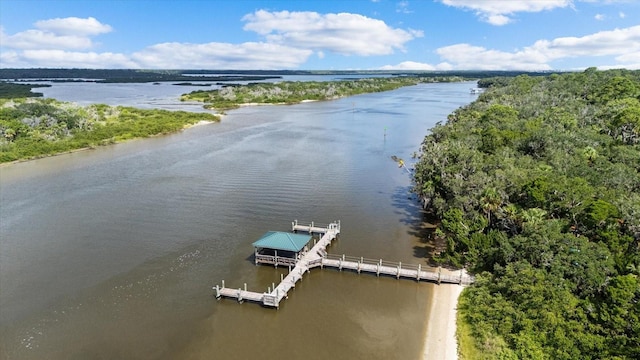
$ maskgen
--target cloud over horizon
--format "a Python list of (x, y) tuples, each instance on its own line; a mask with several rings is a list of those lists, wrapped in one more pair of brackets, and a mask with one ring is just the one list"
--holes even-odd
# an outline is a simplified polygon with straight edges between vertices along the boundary
[(287, 11), (273, 12), (259, 10), (251, 14), (244, 16), (242, 20), (247, 22), (243, 29), (254, 31), (259, 34), (265, 36), (269, 43), (285, 44), (292, 47), (308, 49), (315, 51), (327, 51), (345, 55), (357, 55), (362, 56), (383, 55), (392, 53), (396, 50), (403, 50), (405, 43), (417, 37), (423, 37), (422, 31), (395, 29), (390, 27), (382, 21), (351, 13), (325, 14), (320, 14), (316, 12), (291, 12)]
[[(260, 9), (242, 14), (237, 25), (251, 40), (239, 42), (189, 42), (173, 41), (145, 44), (128, 52), (108, 49), (96, 40), (100, 37), (109, 37), (115, 30), (112, 26), (93, 17), (75, 17), (44, 19), (33, 22), (32, 27), (9, 34), (0, 25), (0, 67), (44, 67), (182, 69), (258, 69), (273, 70), (298, 69), (312, 62), (322, 64), (329, 59), (362, 59), (362, 65), (359, 69), (444, 71), (449, 70), (558, 70), (554, 64), (566, 64), (571, 59), (577, 58), (597, 61), (602, 68), (622, 67), (640, 69), (640, 25), (617, 27), (576, 36), (569, 34), (546, 39), (541, 38), (512, 49), (497, 48), (477, 42), (467, 41), (431, 46), (434, 37), (425, 38), (425, 30), (394, 26), (380, 19), (350, 12), (274, 11)], [(480, 20), (495, 25), (504, 25), (513, 21), (515, 14), (522, 12), (540, 12), (575, 6), (573, 0), (557, 0), (507, 1), (437, 0), (442, 4), (457, 9), (474, 12)], [(617, 9), (605, 16), (600, 11), (589, 19), (600, 24), (610, 22), (597, 19), (625, 19), (624, 13)], [(395, 5), (407, 9), (415, 7), (407, 0)], [(419, 40), (423, 44), (419, 52), (411, 47)], [(412, 11), (405, 11), (401, 16), (414, 16)], [(375, 62), (366, 59), (375, 59), (379, 65), (367, 65)], [(380, 59), (399, 59), (395, 64), (391, 61)]]
[(483, 21), (493, 25), (500, 26), (513, 22), (513, 14), (520, 12), (538, 12), (571, 6), (573, 0), (511, 0), (507, 1), (499, 0), (485, 0), (481, 1), (473, 0), (439, 0), (444, 4), (450, 6), (474, 11), (479, 18)]
[[(465, 43), (456, 44), (439, 48), (435, 51), (445, 63), (455, 69), (476, 70), (519, 70), (536, 71), (555, 70), (549, 63), (555, 60), (578, 57), (593, 57), (613, 55), (620, 64), (618, 67), (625, 67), (629, 69), (640, 69), (640, 25), (632, 27), (599, 32), (580, 37), (563, 37), (550, 40), (539, 40), (530, 46), (510, 52), (490, 49)], [(387, 66), (383, 69), (403, 69), (407, 64), (400, 64), (396, 66)], [(429, 68), (429, 64), (419, 64), (423, 68)], [(430, 66), (435, 70), (440, 70), (440, 66)], [(613, 64), (605, 67), (617, 67)]]

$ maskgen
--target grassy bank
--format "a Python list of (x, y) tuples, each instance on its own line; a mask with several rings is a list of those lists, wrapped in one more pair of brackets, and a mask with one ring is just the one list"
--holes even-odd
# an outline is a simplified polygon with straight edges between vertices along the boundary
[(219, 122), (219, 117), (212, 114), (159, 110), (145, 110), (127, 107), (100, 105), (81, 106), (51, 99), (23, 99), (0, 100), (0, 163), (30, 159), (62, 153), (84, 148), (94, 147), (131, 139), (147, 137), (175, 132), (202, 121)]

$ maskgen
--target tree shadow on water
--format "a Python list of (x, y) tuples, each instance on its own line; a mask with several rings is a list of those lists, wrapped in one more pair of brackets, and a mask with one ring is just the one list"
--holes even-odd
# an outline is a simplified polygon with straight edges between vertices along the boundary
[(419, 244), (413, 247), (414, 253), (414, 257), (425, 260), (431, 266), (439, 266), (433, 259), (433, 256), (443, 250), (445, 246), (441, 240), (436, 239), (435, 235), (435, 231), (437, 227), (437, 220), (435, 216), (423, 208), (421, 201), (415, 193), (411, 192), (411, 186), (397, 187), (392, 195), (392, 204), (396, 208), (395, 213), (400, 215), (400, 221), (409, 227), (408, 234), (419, 239)]

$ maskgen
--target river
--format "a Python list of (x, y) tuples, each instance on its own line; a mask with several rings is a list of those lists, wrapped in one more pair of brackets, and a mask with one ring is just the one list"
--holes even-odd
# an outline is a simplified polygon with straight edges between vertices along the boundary
[(254, 304), (215, 299), (211, 288), (224, 279), (228, 285), (260, 291), (279, 279), (284, 269), (253, 265), (251, 243), (268, 230), (289, 230), (291, 220), (326, 222), (341, 220), (342, 234), (328, 252), (425, 265), (425, 243), (421, 240), (423, 215), (410, 191), (410, 175), (390, 159), (393, 154), (409, 162), (428, 130), (458, 107), (473, 101), (468, 83), (424, 84), (383, 93), (361, 95), (328, 102), (312, 102), (289, 106), (247, 107), (232, 111), (220, 123), (193, 127), (180, 133), (0, 167), (0, 355), (1, 359), (265, 359), (296, 358), (315, 359), (416, 359), (421, 358), (431, 284), (329, 270), (312, 270), (275, 311)]

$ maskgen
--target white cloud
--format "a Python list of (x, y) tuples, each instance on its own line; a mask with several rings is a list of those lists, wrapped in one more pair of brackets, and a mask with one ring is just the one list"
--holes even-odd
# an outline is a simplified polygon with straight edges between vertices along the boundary
[[(34, 24), (35, 28), (9, 35), (0, 26), (0, 53), (1, 67), (68, 67), (91, 68), (209, 68), (232, 69), (287, 69), (296, 68), (303, 64), (313, 52), (309, 49), (292, 47), (277, 43), (259, 42), (252, 42), (240, 44), (216, 43), (193, 44), (185, 43), (163, 43), (150, 46), (132, 54), (88, 52), (75, 51), (94, 47), (91, 37), (103, 33), (112, 31), (112, 27), (103, 24), (91, 17), (86, 19), (76, 18), (62, 18), (38, 21)], [(324, 56), (320, 51), (319, 56)]]
[(2, 43), (3, 47), (18, 49), (58, 49), (62, 48), (67, 49), (84, 49), (92, 47), (92, 40), (86, 37), (67, 35), (61, 36), (53, 33), (32, 29), (11, 35), (2, 34)]
[(563, 8), (572, 5), (572, 0), (484, 0), (480, 1), (476, 0), (440, 0), (443, 4), (459, 8), (475, 11), (476, 15), (483, 21), (499, 26), (512, 22), (512, 15), (519, 12), (539, 12), (547, 10), (551, 10), (557, 8)]
[(444, 71), (453, 69), (451, 65), (447, 63), (441, 63), (435, 66), (430, 64), (411, 61), (405, 61), (395, 65), (386, 65), (379, 68), (379, 70), (415, 70), (428, 71), (439, 70)]
[[(139, 68), (138, 64), (130, 60), (128, 56), (122, 54), (114, 53), (76, 52), (60, 50), (25, 50), (11, 58), (13, 65), (9, 64), (7, 65), (17, 67), (21, 63), (29, 64), (29, 67), (53, 67), (76, 68)], [(3, 60), (3, 66), (5, 65)]]
[(493, 50), (467, 44), (457, 44), (436, 49), (436, 53), (446, 61), (451, 63), (457, 69), (500, 70), (552, 70), (551, 62), (568, 58), (614, 56), (616, 61), (621, 63), (615, 67), (634, 68), (640, 61), (640, 25), (632, 27), (599, 32), (581, 37), (563, 37), (550, 40), (538, 40), (531, 46), (511, 52)]
[(34, 26), (39, 29), (62, 35), (68, 35), (83, 36), (96, 35), (111, 32), (112, 30), (111, 26), (101, 23), (93, 17), (85, 18), (70, 17), (66, 18), (59, 18), (37, 21)]
[(597, 14), (594, 16), (595, 20), (601, 21), (605, 19), (605, 15), (601, 14)]
[(492, 50), (477, 46), (473, 46), (469, 44), (457, 44), (437, 49), (436, 53), (448, 62), (452, 63), (456, 69), (482, 70), (548, 70), (552, 68), (546, 63), (547, 59), (543, 56), (534, 52), (528, 51), (519, 51), (511, 53), (497, 50)]
[(618, 55), (640, 52), (640, 25), (632, 27), (599, 32), (581, 37), (565, 37), (557, 38), (551, 41), (541, 40), (536, 42), (532, 47), (538, 51), (543, 53), (551, 59), (582, 56), (595, 56)]
[(626, 16), (627, 15), (623, 12), (619, 12), (619, 17), (621, 18), (625, 18)]
[(405, 0), (401, 1), (399, 1), (396, 5), (396, 12), (408, 14), (412, 13), (414, 12), (409, 9), (409, 2)]
[(91, 17), (84, 19), (73, 17), (68, 18), (60, 18), (48, 20), (42, 20), (35, 23), (36, 29), (31, 29), (11, 35), (5, 34), (4, 29), (0, 29), (0, 43), (3, 48), (22, 49), (87, 49), (93, 47), (94, 45), (90, 37), (103, 33), (112, 31), (111, 26), (103, 24)]
[(265, 37), (269, 43), (286, 44), (292, 47), (317, 51), (328, 51), (345, 55), (354, 55), (365, 56), (390, 54), (397, 50), (404, 51), (404, 44), (412, 39), (423, 36), (422, 31), (395, 29), (388, 26), (382, 21), (355, 14), (346, 13), (332, 14), (321, 14), (314, 12), (270, 12), (263, 10), (259, 10), (242, 18), (247, 23), (243, 29), (257, 32)]
[(311, 50), (294, 48), (277, 44), (263, 43), (246, 43), (240, 44), (218, 43), (195, 44), (181, 43), (161, 43), (146, 48), (141, 51), (134, 53), (131, 57), (142, 68), (163, 68), (167, 69), (184, 68), (190, 68), (245, 69), (289, 69), (296, 68), (305, 62), (312, 53)]

